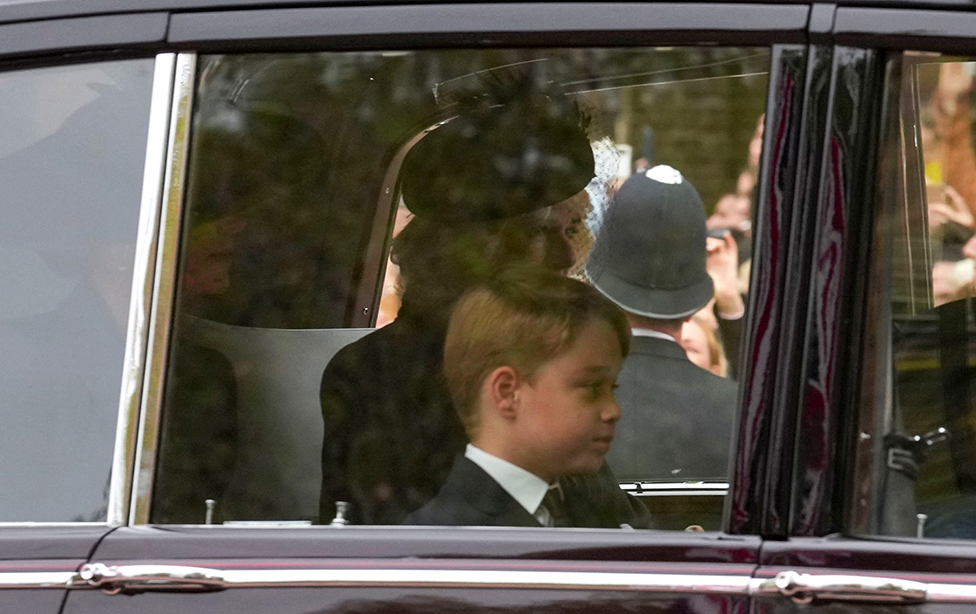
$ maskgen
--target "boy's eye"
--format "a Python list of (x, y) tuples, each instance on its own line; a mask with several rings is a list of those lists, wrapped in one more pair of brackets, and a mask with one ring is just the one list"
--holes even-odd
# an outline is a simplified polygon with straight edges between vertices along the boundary
[(583, 386), (586, 390), (588, 396), (592, 398), (599, 398), (603, 394), (605, 386), (605, 382), (596, 382)]

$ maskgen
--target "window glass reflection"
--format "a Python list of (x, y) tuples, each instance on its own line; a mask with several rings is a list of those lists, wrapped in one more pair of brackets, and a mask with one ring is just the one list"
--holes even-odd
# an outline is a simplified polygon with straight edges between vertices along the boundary
[(866, 376), (864, 381), (854, 526), (863, 532), (936, 538), (976, 538), (976, 464), (976, 432), (973, 428), (972, 372), (975, 327), (973, 315), (975, 244), (973, 214), (976, 209), (976, 154), (973, 147), (973, 80), (976, 64), (969, 60), (908, 52), (892, 64), (888, 95), (892, 105), (883, 143), (881, 174), (882, 212), (876, 221), (875, 260), (870, 298), (873, 321), (868, 338)]
[[(667, 369), (639, 377), (668, 383), (670, 391), (634, 391), (618, 424), (608, 464), (598, 464), (600, 479), (564, 485), (590, 495), (654, 517), (657, 528), (718, 527), (735, 399), (738, 348), (751, 253), (751, 209), (759, 156), (769, 54), (762, 49), (629, 49), (506, 50), (210, 56), (201, 59), (176, 329), (173, 341), (152, 514), (154, 522), (202, 523), (208, 499), (216, 501), (215, 521), (330, 522), (342, 507), (342, 520), (359, 524), (400, 524), (439, 494), (475, 436), (464, 428), (444, 372), (445, 341), (454, 308), (463, 296), (515, 270), (532, 269), (585, 288), (622, 318), (645, 318), (624, 326), (657, 331), (634, 340), (634, 348), (662, 343), (682, 377)], [(620, 295), (612, 279), (621, 272), (633, 286), (659, 286), (662, 301)], [(655, 280), (627, 270), (635, 262), (653, 264)], [(628, 450), (657, 449), (657, 459), (634, 460)], [(650, 423), (625, 423), (640, 412), (658, 417)], [(533, 523), (536, 500), (519, 517)], [(571, 342), (538, 365), (571, 351)], [(688, 442), (695, 441), (710, 452), (697, 455)], [(632, 241), (609, 235), (632, 229)]]
[(0, 457), (8, 469), (0, 473), (0, 521), (104, 521), (116, 426), (146, 141), (153, 60), (133, 60), (0, 73), (0, 286)]

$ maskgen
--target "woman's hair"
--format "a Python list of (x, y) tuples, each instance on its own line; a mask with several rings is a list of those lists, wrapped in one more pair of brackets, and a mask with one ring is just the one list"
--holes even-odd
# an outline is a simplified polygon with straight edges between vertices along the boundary
[(537, 214), (533, 213), (495, 222), (451, 226), (416, 217), (394, 239), (391, 251), (391, 261), (399, 267), (398, 291), (404, 311), (416, 316), (446, 321), (455, 302), (470, 288), (485, 282), (502, 269), (533, 261), (537, 256), (538, 243), (535, 239), (539, 232)]
[(521, 375), (531, 380), (542, 366), (567, 351), (585, 326), (594, 321), (607, 323), (617, 336), (623, 358), (629, 353), (631, 332), (624, 312), (590, 285), (580, 281), (534, 267), (529, 269), (511, 269), (503, 272), (488, 282), (466, 293), (457, 303), (450, 317), (444, 349), (444, 372), (451, 397), (469, 437), (479, 426), (478, 398), (485, 378), (495, 369), (502, 366), (512, 367)]
[(579, 270), (589, 254), (593, 238), (584, 221), (592, 209), (587, 193), (583, 191), (560, 203), (519, 216), (488, 222), (461, 224), (444, 224), (417, 216), (394, 238), (391, 253), (391, 261), (399, 267), (397, 290), (407, 311), (414, 315), (446, 319), (455, 301), (469, 289), (490, 279), (504, 269), (528, 265), (540, 265), (544, 268), (564, 270), (572, 277)]
[(700, 327), (704, 334), (708, 351), (708, 356), (710, 369), (717, 375), (724, 377), (728, 377), (728, 362), (724, 348), (711, 324), (704, 317), (696, 313), (692, 318), (692, 322)]

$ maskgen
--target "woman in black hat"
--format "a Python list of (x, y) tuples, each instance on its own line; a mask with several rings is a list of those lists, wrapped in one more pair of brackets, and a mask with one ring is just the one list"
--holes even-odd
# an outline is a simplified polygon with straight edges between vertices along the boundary
[(527, 79), (517, 79), (503, 87), (494, 84), (489, 96), (470, 98), (456, 108), (458, 114), (428, 132), (406, 155), (401, 172), (401, 191), (405, 203), (415, 217), (394, 241), (391, 258), (400, 268), (401, 306), (396, 321), (338, 352), (323, 373), (321, 399), (325, 430), (320, 520), (328, 523), (339, 500), (352, 503), (347, 516), (354, 523), (397, 524), (435, 495), (467, 440), (442, 381), (442, 352), (447, 320), (454, 303), (465, 291), (506, 267), (533, 265), (566, 272), (575, 262), (568, 236), (586, 214), (571, 204), (593, 177), (593, 155), (574, 104), (562, 95), (534, 87)]

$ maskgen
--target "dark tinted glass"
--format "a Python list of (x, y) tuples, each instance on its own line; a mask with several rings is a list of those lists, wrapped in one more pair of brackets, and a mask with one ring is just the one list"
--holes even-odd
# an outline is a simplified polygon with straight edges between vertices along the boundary
[(862, 393), (852, 523), (857, 532), (891, 535), (976, 539), (976, 281), (976, 152), (973, 145), (976, 128), (975, 62), (971, 59), (908, 52), (891, 60), (886, 94), (889, 102), (882, 142), (879, 209), (876, 217)]
[(0, 521), (94, 521), (105, 520), (108, 483), (114, 445), (147, 132), (153, 60), (131, 60), (0, 73), (0, 371)]
[[(756, 179), (769, 57), (766, 49), (690, 48), (653, 49), (458, 50), (217, 56), (201, 57), (193, 125), (177, 316), (167, 381), (151, 517), (157, 523), (203, 523), (209, 499), (216, 503), (213, 521), (331, 521), (340, 502), (350, 503), (346, 519), (359, 524), (396, 524), (438, 493), (466, 439), (440, 370), (450, 309), (464, 292), (517, 264), (592, 283), (612, 301), (640, 301), (640, 310), (671, 319), (674, 335), (642, 335), (633, 347), (664, 345), (668, 359), (653, 361), (654, 377), (630, 368), (618, 395), (624, 410), (608, 460), (626, 490), (654, 509), (659, 528), (719, 527), (735, 403), (738, 345), (749, 269), (752, 195)], [(611, 287), (611, 273), (646, 260), (663, 296)], [(715, 306), (706, 259), (721, 270), (724, 305)], [(635, 230), (634, 244), (598, 239), (602, 231)], [(644, 187), (654, 192), (647, 199), (662, 210), (643, 216)], [(680, 321), (702, 309), (686, 338)], [(613, 396), (604, 385), (593, 396)]]

